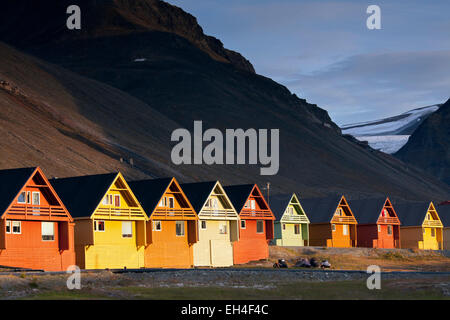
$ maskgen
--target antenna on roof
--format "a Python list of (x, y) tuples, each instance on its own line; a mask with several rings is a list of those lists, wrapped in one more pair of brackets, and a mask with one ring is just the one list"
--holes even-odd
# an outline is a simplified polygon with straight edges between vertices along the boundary
[(264, 187), (263, 190), (267, 190), (267, 202), (269, 206), (270, 204), (270, 182), (267, 182), (265, 189)]

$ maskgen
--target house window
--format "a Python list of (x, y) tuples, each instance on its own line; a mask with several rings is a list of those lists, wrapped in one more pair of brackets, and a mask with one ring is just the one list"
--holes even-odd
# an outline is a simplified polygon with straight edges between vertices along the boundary
[(264, 224), (262, 220), (258, 220), (257, 223), (257, 231), (255, 232), (259, 233), (263, 233), (264, 231)]
[(114, 195), (114, 206), (116, 207), (120, 207), (121, 205), (121, 200), (120, 195)]
[(286, 224), (283, 223), (282, 226), (283, 230), (286, 230)]
[(130, 221), (123, 221), (122, 224), (122, 237), (125, 238), (132, 238), (132, 222)]
[(32, 204), (35, 205), (40, 205), (40, 192), (32, 192)]
[(6, 233), (10, 234), (11, 232), (11, 221), (7, 220), (6, 223)]
[(387, 231), (388, 235), (392, 235), (392, 225), (388, 225), (387, 227)]
[(294, 227), (294, 234), (300, 234), (300, 225), (296, 224)]
[(12, 221), (12, 233), (15, 234), (21, 234), (21, 221)]
[(162, 229), (162, 225), (161, 221), (153, 221), (153, 231), (161, 231)]
[(206, 221), (201, 221), (201, 228), (202, 230), (206, 230), (207, 229), (207, 225)]
[(241, 229), (246, 229), (246, 220), (241, 220)]
[(434, 237), (435, 237), (435, 228), (431, 228), (431, 236)]
[(331, 225), (333, 233), (335, 230), (336, 232), (336, 226), (337, 225), (333, 224)]
[(105, 231), (105, 221), (101, 220), (94, 220), (94, 231), (103, 232)]
[(45, 241), (54, 241), (55, 237), (54, 224), (54, 222), (41, 222), (41, 230), (42, 240)]
[(31, 204), (31, 192), (29, 191), (27, 191), (27, 204)]
[(348, 235), (348, 225), (343, 225), (343, 235)]
[(225, 222), (223, 225), (222, 223), (219, 227), (219, 233), (222, 234), (227, 234), (227, 225)]
[(378, 232), (381, 232), (381, 225), (378, 224), (377, 226)]
[(25, 204), (26, 202), (26, 192), (24, 191), (20, 193), (17, 201), (18, 203), (22, 203)]
[(177, 221), (176, 224), (176, 236), (184, 236), (185, 234), (185, 225), (184, 221)]
[(175, 201), (173, 197), (169, 197), (168, 200), (169, 208), (175, 208)]
[(293, 207), (288, 207), (287, 211), (288, 209), (288, 214), (291, 215), (293, 215), (294, 214), (293, 209)]
[(335, 212), (335, 215), (338, 216), (342, 216), (343, 215), (342, 208), (337, 208)]

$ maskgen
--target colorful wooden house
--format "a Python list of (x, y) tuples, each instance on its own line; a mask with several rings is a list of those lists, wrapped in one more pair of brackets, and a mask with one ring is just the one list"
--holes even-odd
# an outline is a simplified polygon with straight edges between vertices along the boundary
[(234, 264), (242, 264), (256, 260), (267, 259), (269, 256), (268, 244), (273, 238), (274, 227), (273, 222), (275, 218), (268, 204), (264, 198), (260, 190), (256, 184), (250, 184), (248, 185), (242, 185), (228, 186), (224, 188), (234, 207), (239, 214), (240, 219), (239, 226), (239, 240), (233, 243), (233, 248)]
[(439, 216), (443, 225), (443, 249), (446, 250), (450, 250), (450, 202), (446, 202), (446, 203), (441, 204), (436, 207), (437, 212), (439, 212)]
[(130, 185), (149, 217), (147, 224), (147, 239), (148, 245), (145, 250), (145, 266), (148, 268), (187, 268), (192, 267), (194, 263), (193, 256), (193, 245), (197, 242), (198, 238), (197, 226), (198, 216), (179, 184), (175, 178), (163, 178), (130, 182)]
[(304, 211), (296, 194), (283, 194), (270, 197), (270, 206), (276, 219), (274, 223), (274, 239), (272, 243), (279, 246), (307, 246), (309, 237), (309, 225), (310, 221)]
[(393, 206), (389, 198), (380, 198), (376, 199), (350, 200), (349, 204), (358, 223), (357, 228), (357, 243), (359, 247), (380, 248), (400, 248), (400, 223)]
[(50, 182), (59, 193), (64, 202), (71, 211), (75, 221), (75, 240), (76, 264), (83, 269), (119, 269), (126, 268), (131, 269), (144, 267), (144, 250), (146, 243), (146, 215), (121, 173), (112, 173), (55, 179)]
[(349, 205), (344, 196), (333, 196), (325, 198), (302, 199), (302, 206), (308, 214), (310, 222), (310, 227), (309, 240), (310, 246), (339, 247), (357, 247), (357, 222)]
[(431, 250), (439, 250), (443, 248), (443, 226), (439, 216), (432, 202), (401, 202), (395, 204), (396, 212), (401, 222), (401, 247), (404, 248)]
[(239, 239), (239, 217), (231, 202), (220, 183), (217, 180), (212, 182), (205, 182), (182, 184), (181, 187), (198, 214), (199, 220), (199, 226), (198, 230), (199, 236), (198, 242), (194, 244), (193, 250), (194, 260), (194, 266), (228, 267), (233, 265), (233, 243)]
[(72, 217), (40, 168), (23, 168), (19, 169), (0, 170), (0, 210), (1, 214), (0, 225), (0, 265), (33, 269), (42, 269), (48, 271), (65, 271), (70, 266), (75, 264), (74, 237), (74, 226)]

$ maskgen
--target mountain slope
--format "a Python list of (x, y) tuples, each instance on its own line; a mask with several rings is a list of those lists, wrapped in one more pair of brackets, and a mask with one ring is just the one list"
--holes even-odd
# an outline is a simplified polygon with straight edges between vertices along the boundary
[(404, 161), (412, 164), (425, 170), (450, 185), (450, 98), (446, 103), (441, 106), (440, 109), (427, 118), (415, 131), (410, 138), (407, 144), (394, 155)]
[[(189, 30), (197, 30), (196, 25), (181, 26), (187, 35), (162, 30), (171, 7), (166, 4), (158, 6), (159, 11), (155, 11), (152, 6), (156, 1), (73, 1), (97, 16), (93, 29), (85, 28), (82, 34), (69, 34), (53, 16), (42, 9), (39, 21), (32, 17), (39, 8), (30, 6), (28, 1), (19, 0), (9, 3), (8, 10), (1, 12), (0, 38), (45, 61), (29, 62), (37, 66), (28, 76), (17, 78), (15, 68), (25, 72), (30, 70), (19, 61), (35, 60), (22, 55), (17, 61), (0, 63), (0, 77), (25, 92), (29, 86), (37, 102), (52, 108), (47, 110), (49, 118), (58, 114), (72, 120), (69, 127), (77, 133), (64, 136), (75, 137), (84, 147), (96, 142), (94, 150), (114, 150), (87, 157), (96, 165), (86, 165), (76, 157), (54, 157), (57, 164), (53, 167), (46, 161), (46, 169), (52, 176), (104, 171), (117, 164), (126, 169), (128, 176), (146, 175), (159, 176), (174, 175), (186, 182), (218, 178), (224, 183), (271, 182), (271, 192), (298, 192), (303, 197), (339, 193), (357, 196), (389, 194), (396, 197), (416, 199), (447, 199), (450, 193), (447, 186), (388, 155), (364, 148), (340, 135), (340, 130), (330, 119), (325, 111), (293, 95), (284, 87), (267, 78), (260, 76), (233, 63), (214, 58), (193, 40)], [(173, 165), (170, 159), (171, 144), (170, 135), (173, 129), (180, 127), (192, 128), (194, 120), (203, 120), (204, 128), (280, 128), (280, 172), (275, 176), (259, 176), (259, 166), (239, 165)], [(39, 164), (45, 147), (29, 139), (35, 151), (23, 160), (18, 149), (4, 154), (7, 160), (2, 166), (27, 163)], [(136, 17), (131, 9), (125, 22), (116, 15), (117, 7), (132, 7), (137, 4), (143, 8)], [(59, 122), (51, 122), (39, 128), (48, 136), (52, 136)], [(49, 147), (64, 145), (71, 147), (71, 141), (61, 139), (57, 141), (49, 140)], [(117, 162), (120, 157), (126, 159), (133, 158), (134, 166)], [(23, 20), (17, 21), (12, 12), (16, 7)], [(54, 1), (39, 1), (43, 8), (53, 5)], [(22, 135), (22, 130), (11, 127), (6, 131)], [(138, 20), (154, 27), (143, 30)], [(52, 103), (52, 95), (65, 95)], [(180, 17), (174, 24), (184, 21), (194, 21)], [(117, 24), (126, 26), (126, 32), (121, 28), (117, 32)], [(8, 145), (12, 140), (8, 137), (3, 144)], [(46, 81), (50, 76), (56, 84)], [(33, 30), (27, 35), (24, 29)], [(111, 10), (116, 18), (111, 20)], [(21, 55), (13, 50), (12, 55)], [(100, 140), (102, 147), (96, 147)]]

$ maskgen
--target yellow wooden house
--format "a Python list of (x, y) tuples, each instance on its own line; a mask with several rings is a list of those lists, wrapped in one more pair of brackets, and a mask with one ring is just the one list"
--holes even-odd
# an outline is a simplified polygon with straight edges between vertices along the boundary
[(140, 268), (144, 267), (144, 251), (146, 244), (146, 214), (128, 185), (121, 173), (104, 174), (55, 179), (50, 180), (52, 184), (64, 203), (71, 212), (75, 222), (75, 242), (76, 264), (83, 269), (103, 269)]
[(309, 224), (310, 222), (296, 194), (281, 194), (270, 197), (270, 205), (276, 220), (274, 224), (274, 238), (271, 243), (280, 246), (307, 246), (309, 238)]
[(401, 247), (404, 248), (431, 250), (442, 250), (443, 246), (443, 225), (433, 203), (431, 202), (402, 202), (395, 205), (397, 215), (401, 223)]
[(198, 215), (199, 219), (198, 242), (194, 244), (193, 250), (194, 260), (194, 266), (225, 267), (233, 265), (233, 242), (238, 241), (239, 237), (239, 216), (219, 181), (214, 181), (210, 182), (205, 182), (182, 184), (181, 186)]

